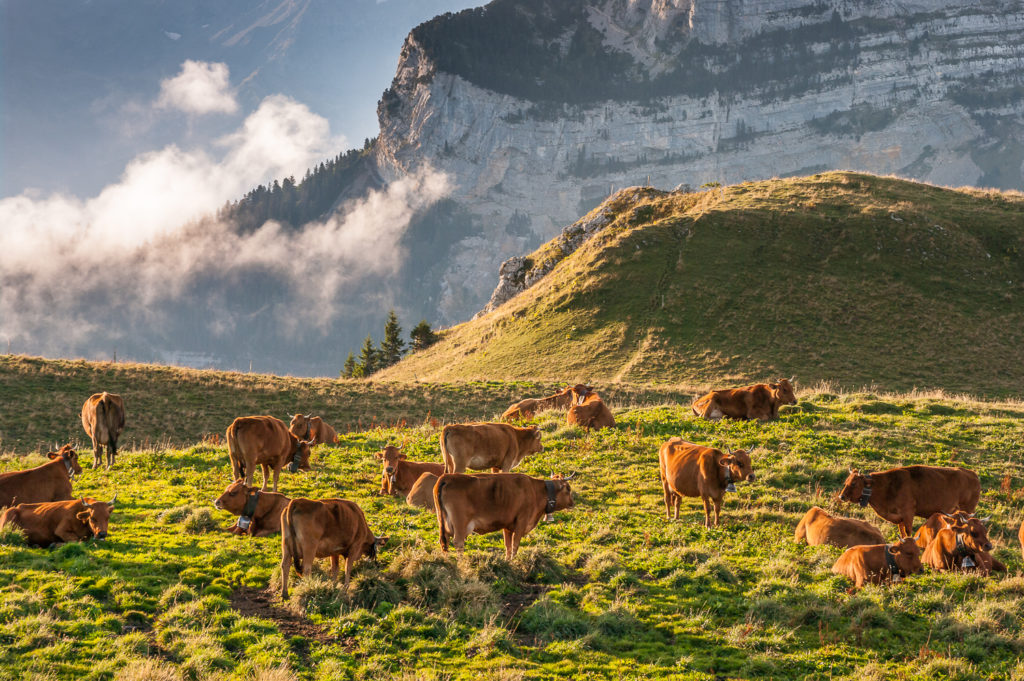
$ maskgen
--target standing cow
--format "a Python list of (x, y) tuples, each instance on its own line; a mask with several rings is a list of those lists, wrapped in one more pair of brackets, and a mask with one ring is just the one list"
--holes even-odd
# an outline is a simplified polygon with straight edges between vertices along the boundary
[(291, 433), (282, 421), (272, 416), (249, 416), (236, 418), (226, 430), (233, 480), (244, 478), (245, 485), (251, 488), (257, 464), (262, 468), (263, 483), (260, 490), (266, 491), (269, 478), (269, 471), (273, 469), (273, 491), (277, 491), (280, 472), (285, 465), (293, 474), (299, 470), (310, 470), (310, 442), (301, 440)]
[(582, 384), (578, 384), (571, 388), (573, 400), (567, 415), (567, 425), (577, 425), (587, 430), (593, 429), (610, 428), (615, 426), (614, 418), (610, 410), (593, 388)]
[(779, 407), (784, 404), (796, 404), (795, 394), (791, 383), (792, 379), (781, 379), (775, 383), (767, 384), (762, 383), (739, 388), (712, 391), (694, 401), (691, 407), (694, 414), (707, 419), (716, 420), (724, 417), (738, 419), (755, 419), (765, 421), (777, 418)]
[(72, 498), (72, 479), (82, 471), (77, 454), (70, 444), (66, 444), (57, 452), (50, 452), (46, 455), (50, 461), (32, 469), (8, 472), (0, 474), (0, 507), (12, 506), (17, 503), (35, 503), (67, 500)]
[(289, 431), (299, 439), (309, 441), (313, 447), (318, 444), (336, 444), (338, 439), (336, 431), (319, 416), (296, 414), (290, 420)]
[(971, 513), (975, 510), (980, 496), (980, 480), (973, 471), (961, 468), (915, 465), (867, 474), (860, 474), (852, 468), (840, 494), (842, 500), (871, 506), (880, 517), (897, 525), (902, 539), (913, 534), (913, 520), (915, 516), (926, 518), (937, 512), (950, 513), (959, 510)]
[(90, 436), (94, 451), (94, 459), (93, 468), (98, 468), (102, 464), (101, 446), (106, 446), (107, 470), (114, 465), (117, 449), (118, 438), (124, 427), (126, 414), (123, 400), (120, 395), (104, 392), (91, 395), (85, 402), (81, 412), (81, 419), (84, 430)]
[(489, 469), (493, 472), (508, 472), (522, 461), (525, 457), (543, 450), (540, 430), (535, 427), (518, 427), (501, 423), (473, 423), (469, 424), (451, 424), (444, 427), (440, 437), (441, 451), (444, 463), (444, 473), (463, 473), (467, 468), (477, 470)]
[(659, 470), (662, 481), (667, 518), (671, 521), (673, 506), (676, 520), (679, 516), (679, 505), (682, 497), (702, 497), (705, 514), (705, 527), (711, 528), (710, 514), (712, 502), (714, 506), (715, 520), (714, 525), (718, 527), (721, 504), (726, 491), (735, 491), (734, 483), (746, 480), (752, 481), (756, 479), (748, 452), (742, 450), (730, 451), (726, 454), (717, 449), (698, 445), (676, 437), (664, 442), (659, 451)]
[(24, 532), (27, 542), (37, 546), (48, 546), (56, 543), (81, 541), (92, 538), (103, 541), (108, 535), (109, 519), (116, 500), (116, 496), (109, 502), (104, 502), (91, 498), (40, 503), (31, 503), (19, 504), (5, 510), (0, 516), (0, 530), (9, 525), (21, 528)]

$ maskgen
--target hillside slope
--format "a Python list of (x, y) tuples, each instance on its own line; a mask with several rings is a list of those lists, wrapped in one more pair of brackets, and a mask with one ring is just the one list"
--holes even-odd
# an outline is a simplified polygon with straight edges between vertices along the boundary
[[(449, 330), (438, 345), (410, 357), (382, 374), (385, 379), (531, 378), (645, 382), (736, 382), (794, 374), (803, 384), (828, 379), (843, 386), (878, 385), (890, 389), (932, 387), (991, 394), (1020, 394), (1024, 376), (1024, 197), (1017, 194), (948, 189), (865, 174), (836, 171), (804, 178), (745, 183), (700, 193), (665, 192), (639, 187), (617, 193), (576, 225), (601, 219), (605, 226), (533, 286), (487, 314)], [(536, 268), (562, 255), (557, 238), (528, 257), (528, 266)]]

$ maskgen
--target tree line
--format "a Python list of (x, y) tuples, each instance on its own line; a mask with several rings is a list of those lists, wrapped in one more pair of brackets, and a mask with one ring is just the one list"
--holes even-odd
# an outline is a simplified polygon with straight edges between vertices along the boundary
[(402, 328), (393, 309), (390, 309), (385, 324), (383, 338), (379, 346), (374, 346), (372, 334), (368, 334), (360, 350), (358, 358), (350, 351), (340, 375), (344, 378), (365, 378), (400, 361), (407, 351), (417, 351), (428, 347), (438, 341), (438, 336), (424, 318), (410, 332), (410, 343), (408, 347), (402, 337)]

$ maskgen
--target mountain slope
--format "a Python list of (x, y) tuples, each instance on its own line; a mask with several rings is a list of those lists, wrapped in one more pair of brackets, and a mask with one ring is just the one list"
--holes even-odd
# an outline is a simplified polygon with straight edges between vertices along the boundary
[[(715, 382), (728, 383), (793, 374), (803, 383), (829, 379), (845, 386), (877, 384), (887, 388), (932, 387), (983, 393), (1019, 393), (1024, 374), (1024, 198), (1017, 194), (949, 189), (858, 173), (834, 172), (804, 178), (747, 183), (700, 193), (664, 192), (642, 187), (620, 191), (578, 224), (601, 218), (602, 228), (531, 287), (483, 316), (450, 329), (439, 344), (405, 360), (382, 375), (385, 379), (546, 378), (553, 380)], [(557, 238), (528, 257), (526, 268), (538, 267), (562, 255)]]

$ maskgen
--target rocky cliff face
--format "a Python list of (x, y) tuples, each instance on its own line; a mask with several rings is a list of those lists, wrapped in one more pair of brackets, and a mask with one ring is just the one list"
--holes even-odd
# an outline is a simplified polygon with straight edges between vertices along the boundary
[[(437, 317), (450, 323), (468, 318), (488, 301), (500, 263), (552, 237), (615, 190), (629, 185), (677, 186), (735, 182), (843, 168), (895, 174), (941, 184), (1024, 188), (1024, 86), (1020, 82), (1024, 42), (1024, 9), (1021, 2), (1001, 0), (497, 0), (486, 8), (439, 18), (412, 31), (404, 46), (395, 80), (380, 102), (381, 133), (376, 149), (377, 172), (388, 180), (430, 165), (451, 175), (456, 188), (453, 198), (474, 213), (476, 230), (455, 245), (443, 279)], [(502, 31), (528, 32), (501, 41)]]

